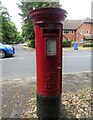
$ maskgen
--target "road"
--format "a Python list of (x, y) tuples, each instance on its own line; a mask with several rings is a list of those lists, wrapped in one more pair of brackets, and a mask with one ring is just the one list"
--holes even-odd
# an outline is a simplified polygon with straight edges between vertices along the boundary
[[(15, 56), (10, 58), (0, 59), (0, 63), (2, 63), (2, 80), (15, 80), (24, 78), (28, 79), (32, 78), (33, 82), (35, 80), (36, 76), (36, 69), (35, 58), (36, 60), (35, 53), (35, 49), (33, 50), (27, 50), (22, 47), (23, 46), (17, 45), (15, 46), (16, 50), (16, 54)], [(87, 71), (91, 71), (91, 51), (87, 50), (83, 51), (83, 50), (74, 51), (75, 50), (71, 51), (67, 51), (63, 52), (63, 73), (71, 73)]]
[(92, 54), (93, 51), (89, 50), (84, 50), (86, 51), (82, 50), (80, 50), (76, 51), (78, 50), (74, 51), (74, 50), (71, 52), (72, 51), (68, 52), (64, 52), (63, 55), (63, 73), (70, 73), (74, 72), (72, 73), (79, 72), (84, 72), (91, 71), (91, 61), (93, 53)]

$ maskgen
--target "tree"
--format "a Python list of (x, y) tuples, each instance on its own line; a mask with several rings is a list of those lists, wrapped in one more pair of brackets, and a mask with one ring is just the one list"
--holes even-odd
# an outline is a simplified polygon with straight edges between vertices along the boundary
[(11, 20), (11, 18), (8, 12), (7, 7), (6, 9), (3, 5), (1, 8), (2, 8), (0, 16), (0, 18), (2, 21), (1, 22), (2, 24), (0, 26), (2, 29), (2, 31), (0, 31), (0, 35), (2, 39), (2, 42), (7, 43), (12, 43), (16, 41), (17, 40), (17, 36), (18, 34), (17, 29), (15, 25)]
[(20, 14), (19, 12), (19, 14), (22, 18), (23, 19), (22, 32), (23, 37), (27, 40), (30, 39), (30, 40), (34, 40), (34, 35), (33, 24), (29, 18), (28, 19), (28, 14), (30, 11), (31, 10), (35, 9), (33, 8), (47, 7), (60, 7), (62, 6), (58, 3), (60, 2), (48, 2), (50, 3), (46, 2), (21, 2), (21, 4), (17, 4), (20, 9), (21, 9), (22, 13)]
[(24, 40), (21, 33), (19, 31), (18, 33), (16, 43), (20, 43), (24, 42)]

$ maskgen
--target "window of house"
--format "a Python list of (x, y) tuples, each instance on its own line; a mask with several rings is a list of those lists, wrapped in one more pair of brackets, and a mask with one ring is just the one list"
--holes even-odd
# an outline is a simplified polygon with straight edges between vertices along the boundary
[(64, 30), (64, 34), (68, 34), (69, 32), (69, 30)]
[(72, 34), (74, 34), (74, 31), (72, 31)]
[(84, 30), (80, 30), (80, 34), (83, 34), (84, 32)]
[(88, 44), (88, 41), (84, 40), (84, 44)]
[(86, 34), (89, 33), (88, 29), (87, 31), (86, 29)]
[(83, 43), (83, 39), (82, 38), (79, 42), (79, 43)]

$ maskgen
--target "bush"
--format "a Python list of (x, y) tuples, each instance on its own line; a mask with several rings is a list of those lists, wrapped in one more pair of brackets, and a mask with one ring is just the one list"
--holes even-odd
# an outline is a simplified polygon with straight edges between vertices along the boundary
[(28, 40), (27, 42), (27, 46), (30, 47), (35, 48), (35, 41), (33, 40)]
[(70, 40), (68, 41), (63, 41), (63, 45), (61, 46), (66, 47), (71, 47), (71, 42), (73, 41)]
[(91, 44), (84, 44), (83, 47), (93, 47), (93, 43), (89, 43)]

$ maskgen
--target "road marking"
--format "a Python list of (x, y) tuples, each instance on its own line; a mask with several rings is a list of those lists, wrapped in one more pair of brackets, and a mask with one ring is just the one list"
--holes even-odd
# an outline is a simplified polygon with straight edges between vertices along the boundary
[(23, 78), (14, 78), (16, 79), (12, 79), (15, 81), (21, 80)]
[(64, 72), (61, 74), (77, 74), (82, 73), (80, 74), (85, 73), (91, 73), (91, 71), (81, 71), (79, 72)]
[(92, 57), (92, 55), (80, 55), (78, 56), (62, 56), (65, 57)]
[[(0, 57), (0, 61), (12, 60), (16, 60), (14, 59), (19, 60), (25, 59), (20, 57), (16, 58), (18, 57), (14, 57), (12, 58), (7, 58), (1, 59)], [(90, 55), (80, 55), (76, 56), (76, 55), (71, 56), (63, 55), (63, 57), (92, 57), (91, 53)]]
[(36, 79), (36, 75), (35, 77), (32, 77), (32, 79)]
[(21, 60), (25, 58), (22, 58), (18, 57), (20, 58), (8, 58), (0, 59), (0, 61), (4, 61), (11, 60)]

